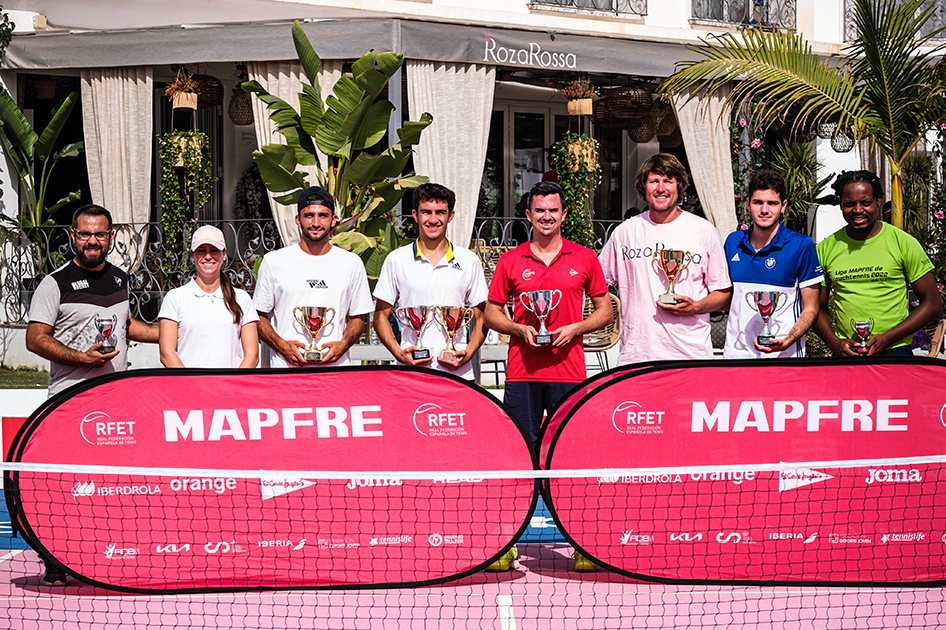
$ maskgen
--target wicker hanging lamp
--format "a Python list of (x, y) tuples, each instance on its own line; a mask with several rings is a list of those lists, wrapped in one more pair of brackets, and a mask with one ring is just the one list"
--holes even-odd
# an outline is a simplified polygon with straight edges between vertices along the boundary
[(655, 137), (657, 128), (657, 121), (652, 113), (649, 113), (640, 119), (640, 123), (635, 126), (630, 126), (627, 128), (630, 139), (639, 144), (649, 142)]
[(221, 81), (210, 75), (194, 74), (193, 79), (198, 83), (199, 87), (197, 106), (197, 110), (210, 109), (222, 104), (225, 93), (224, 87)]
[(669, 135), (677, 126), (677, 121), (673, 106), (667, 97), (662, 96), (655, 101), (653, 107), (653, 111), (657, 126), (656, 131), (657, 135)]
[(240, 85), (236, 85), (233, 90), (228, 108), (228, 116), (234, 125), (241, 126), (252, 125), (254, 122), (254, 117), (251, 97), (250, 93), (243, 91)]
[(835, 136), (831, 138), (831, 146), (834, 151), (840, 153), (846, 153), (852, 150), (857, 143), (851, 128), (842, 128)]
[(682, 133), (677, 125), (669, 134), (663, 135), (658, 135), (657, 138), (660, 145), (665, 148), (671, 149), (679, 147), (683, 142)]

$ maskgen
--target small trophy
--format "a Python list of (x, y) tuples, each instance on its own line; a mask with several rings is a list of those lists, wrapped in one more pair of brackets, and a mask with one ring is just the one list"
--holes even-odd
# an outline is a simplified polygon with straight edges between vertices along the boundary
[(852, 319), (850, 322), (854, 332), (861, 340), (860, 344), (856, 349), (857, 354), (866, 354), (867, 352), (866, 343), (874, 327), (874, 318), (869, 318), (866, 320), (856, 321)]
[(437, 306), (433, 308), (433, 318), (443, 329), (446, 336), (446, 346), (439, 358), (446, 361), (456, 361), (456, 352), (453, 340), (456, 334), (469, 323), (473, 316), (472, 310), (466, 307), (444, 306)]
[(763, 328), (760, 334), (756, 338), (757, 343), (761, 346), (767, 347), (772, 346), (775, 338), (769, 327), (769, 321), (772, 316), (780, 310), (780, 304), (783, 308), (787, 302), (787, 294), (776, 291), (751, 291), (745, 294), (745, 298), (750, 307), (759, 311), (763, 321)]
[(110, 338), (117, 324), (117, 315), (112, 315), (110, 318), (98, 316), (94, 317), (94, 325), (98, 332), (95, 342), (103, 342), (98, 351), (101, 354), (108, 354), (114, 352), (116, 348), (114, 341)]
[(309, 332), (311, 339), (310, 345), (304, 350), (304, 360), (307, 362), (319, 362), (322, 357), (322, 353), (316, 343), (316, 338), (320, 331), (333, 320), (335, 312), (333, 308), (329, 307), (323, 307), (308, 306), (304, 307), (294, 307), (293, 314), (298, 323)]
[(561, 290), (556, 289), (554, 290), (540, 290), (520, 293), (519, 299), (525, 309), (533, 313), (538, 319), (540, 324), (538, 333), (535, 335), (534, 340), (537, 345), (550, 345), (552, 342), (552, 337), (546, 327), (546, 319), (550, 316), (551, 311), (555, 309), (561, 300), (562, 294)]
[(654, 257), (659, 267), (667, 277), (669, 284), (667, 292), (659, 296), (658, 301), (665, 304), (677, 304), (674, 289), (674, 282), (677, 277), (689, 264), (692, 259), (689, 251), (665, 249), (655, 251)]
[(413, 330), (415, 334), (417, 349), (411, 351), (411, 355), (414, 360), (430, 359), (430, 350), (423, 347), (421, 339), (421, 334), (427, 323), (430, 312), (430, 307), (426, 306), (416, 306), (397, 309), (396, 313), (399, 320), (403, 325), (407, 326)]

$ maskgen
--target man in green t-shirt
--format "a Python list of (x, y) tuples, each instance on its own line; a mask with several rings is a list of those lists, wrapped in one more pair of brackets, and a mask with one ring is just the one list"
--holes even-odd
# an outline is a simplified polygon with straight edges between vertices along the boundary
[[(826, 342), (836, 356), (911, 355), (910, 342), (913, 333), (942, 314), (942, 303), (932, 271), (933, 265), (916, 239), (899, 229), (881, 221), (883, 191), (879, 178), (869, 171), (843, 172), (833, 185), (847, 226), (818, 243), (817, 250), (825, 278), (820, 294), (821, 308), (814, 329)], [(907, 285), (912, 286), (920, 305), (909, 313), (907, 302)], [(828, 290), (833, 291), (835, 318), (833, 327), (827, 310)], [(865, 344), (856, 329), (865, 335), (868, 325), (870, 330)]]

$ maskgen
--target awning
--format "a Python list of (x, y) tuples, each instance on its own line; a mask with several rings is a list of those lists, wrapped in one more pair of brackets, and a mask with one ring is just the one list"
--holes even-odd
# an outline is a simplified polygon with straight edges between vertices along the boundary
[[(678, 60), (696, 57), (681, 44), (598, 36), (557, 34), (553, 40), (546, 32), (396, 19), (351, 19), (308, 22), (303, 26), (320, 56), (326, 59), (352, 59), (360, 57), (370, 46), (379, 51), (397, 51), (409, 58), (506, 66), (547, 70), (572, 70), (659, 77), (670, 76)], [(290, 24), (248, 24), (191, 28), (168, 28), (113, 32), (57, 33), (14, 37), (3, 62), (5, 68), (17, 70), (37, 70), (217, 62), (270, 61), (296, 58), (290, 32)]]

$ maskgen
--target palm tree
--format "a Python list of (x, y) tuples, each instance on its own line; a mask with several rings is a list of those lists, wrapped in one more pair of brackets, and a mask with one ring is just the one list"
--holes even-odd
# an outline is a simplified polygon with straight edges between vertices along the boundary
[(737, 111), (747, 106), (755, 119), (765, 126), (783, 118), (790, 109), (795, 115), (794, 126), (806, 127), (825, 122), (837, 123), (837, 133), (849, 133), (855, 138), (869, 137), (886, 156), (891, 168), (892, 221), (898, 227), (903, 227), (903, 189), (901, 173), (903, 164), (925, 134), (946, 119), (946, 66), (938, 56), (945, 45), (932, 42), (944, 29), (922, 33), (936, 6), (923, 7), (925, 0), (856, 0), (854, 18), (858, 36), (845, 50), (845, 57), (824, 60), (813, 53), (810, 44), (796, 33), (777, 31), (767, 33), (755, 28), (729, 34), (690, 48), (705, 59), (681, 62), (681, 68), (665, 81), (660, 90), (690, 98), (712, 93), (733, 83), (726, 102)]

